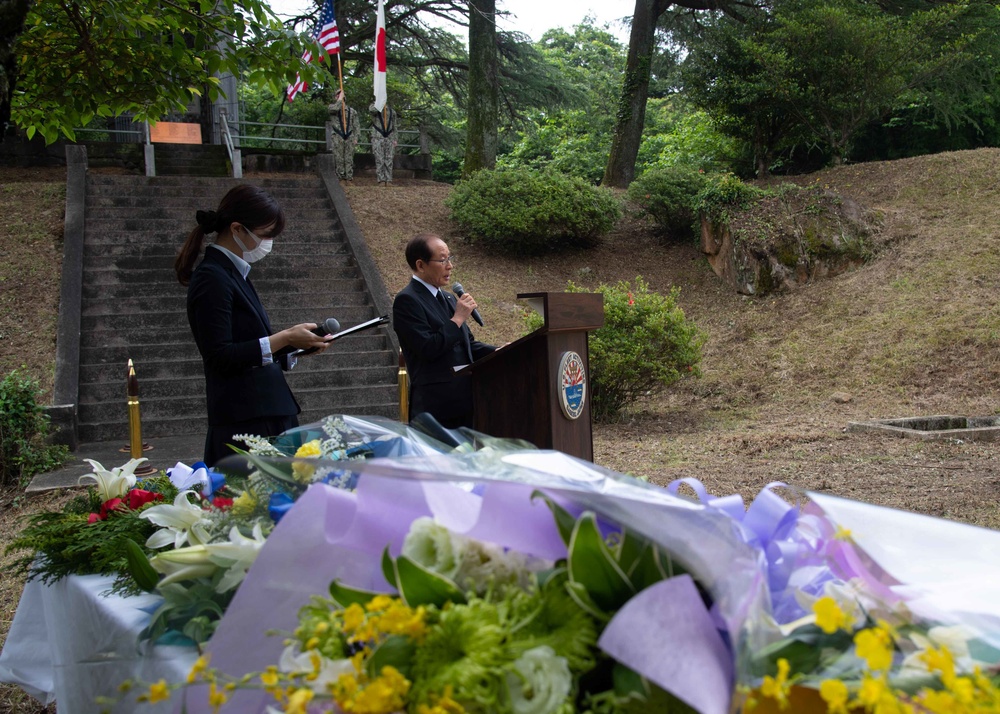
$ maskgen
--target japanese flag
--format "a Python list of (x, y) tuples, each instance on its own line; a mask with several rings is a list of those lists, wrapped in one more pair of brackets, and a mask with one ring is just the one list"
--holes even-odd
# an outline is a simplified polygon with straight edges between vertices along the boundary
[(379, 112), (383, 109), (387, 101), (386, 84), (386, 40), (384, 10), (384, 0), (378, 0), (377, 11), (377, 22), (374, 61), (374, 106)]

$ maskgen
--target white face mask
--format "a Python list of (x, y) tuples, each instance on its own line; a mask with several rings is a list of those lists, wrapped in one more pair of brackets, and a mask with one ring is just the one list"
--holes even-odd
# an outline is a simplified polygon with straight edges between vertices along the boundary
[(239, 245), (243, 252), (243, 259), (248, 263), (253, 263), (260, 260), (270, 253), (273, 245), (273, 240), (269, 238), (267, 239), (261, 239), (248, 229), (243, 227), (247, 234), (257, 241), (257, 246), (250, 251), (234, 232), (233, 237), (235, 241)]

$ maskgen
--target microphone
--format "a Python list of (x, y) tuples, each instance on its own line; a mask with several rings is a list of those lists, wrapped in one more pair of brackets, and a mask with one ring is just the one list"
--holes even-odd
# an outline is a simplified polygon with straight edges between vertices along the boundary
[[(463, 286), (457, 282), (452, 285), (452, 291), (460, 298), (465, 292)], [(471, 314), (472, 318), (481, 326), (485, 325), (484, 324), (483, 320), (477, 309), (474, 309)]]
[[(324, 322), (312, 330), (313, 334), (322, 337), (340, 331), (340, 325), (339, 321), (332, 317), (326, 319)], [(317, 351), (318, 348), (310, 348), (303, 350), (298, 349), (292, 346), (287, 346), (272, 354), (272, 359), (276, 359), (288, 355), (298, 356), (303, 355), (307, 355)]]

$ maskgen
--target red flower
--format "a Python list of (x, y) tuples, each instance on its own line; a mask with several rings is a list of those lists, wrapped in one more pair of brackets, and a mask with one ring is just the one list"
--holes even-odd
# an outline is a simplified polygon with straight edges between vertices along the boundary
[(88, 517), (88, 524), (92, 524), (100, 520), (103, 520), (98, 513), (90, 513)]
[(126, 506), (122, 498), (114, 498), (106, 501), (102, 504), (99, 517), (100, 520), (106, 520), (111, 511), (116, 510), (123, 510)]
[(631, 292), (629, 292), (628, 295), (628, 305), (630, 306), (634, 306), (635, 302), (633, 298), (633, 296)]
[(234, 498), (229, 498), (217, 496), (212, 499), (211, 503), (214, 507), (220, 510), (226, 510), (233, 506)]
[(131, 489), (128, 494), (128, 507), (133, 510), (137, 510), (148, 503), (156, 501), (163, 500), (162, 494), (156, 493), (141, 489)]

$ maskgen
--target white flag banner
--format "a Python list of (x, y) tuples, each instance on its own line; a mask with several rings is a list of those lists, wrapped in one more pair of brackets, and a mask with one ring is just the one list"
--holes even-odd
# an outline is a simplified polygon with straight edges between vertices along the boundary
[(386, 79), (386, 40), (384, 10), (384, 0), (378, 0), (376, 36), (374, 60), (374, 106), (380, 112), (387, 103)]

